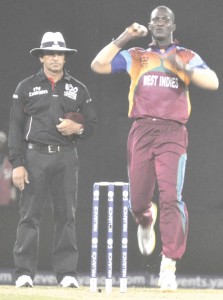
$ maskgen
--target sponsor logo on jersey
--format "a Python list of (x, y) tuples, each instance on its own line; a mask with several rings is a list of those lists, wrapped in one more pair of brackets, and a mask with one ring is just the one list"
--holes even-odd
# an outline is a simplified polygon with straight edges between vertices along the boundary
[(29, 92), (29, 97), (32, 97), (38, 95), (48, 94), (48, 90), (41, 90), (41, 87), (33, 87), (33, 91), (31, 92)]
[(65, 96), (74, 100), (78, 99), (77, 98), (78, 87), (73, 87), (72, 84), (70, 84), (66, 83), (65, 86), (64, 96)]

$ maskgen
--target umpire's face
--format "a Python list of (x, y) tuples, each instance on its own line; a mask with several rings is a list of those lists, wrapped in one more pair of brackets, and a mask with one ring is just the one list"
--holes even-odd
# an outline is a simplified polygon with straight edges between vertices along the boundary
[(168, 40), (173, 37), (172, 36), (173, 31), (176, 29), (176, 25), (174, 23), (174, 16), (172, 12), (172, 11), (167, 8), (161, 7), (159, 7), (152, 12), (150, 21), (149, 25), (149, 29), (154, 39), (158, 41), (163, 41)]
[(56, 73), (60, 73), (64, 70), (63, 69), (65, 62), (65, 53), (60, 51), (44, 51), (43, 55), (40, 58), (40, 60), (43, 65), (44, 69), (50, 72)]

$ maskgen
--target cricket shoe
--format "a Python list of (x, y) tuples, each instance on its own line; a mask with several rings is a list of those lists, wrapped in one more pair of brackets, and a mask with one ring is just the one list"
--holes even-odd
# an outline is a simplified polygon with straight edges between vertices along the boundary
[(25, 287), (33, 287), (33, 281), (30, 276), (26, 275), (22, 275), (19, 277), (18, 278), (15, 283), (16, 287), (16, 288)]
[(150, 255), (153, 251), (155, 247), (156, 241), (156, 239), (154, 227), (156, 221), (157, 215), (157, 208), (156, 204), (152, 202), (151, 210), (152, 214), (152, 223), (144, 227), (140, 224), (139, 223), (137, 235), (138, 240), (138, 244), (140, 251), (142, 254), (143, 255)]
[(160, 269), (160, 272), (158, 281), (158, 285), (163, 292), (169, 292), (176, 291), (177, 289), (177, 284), (175, 272), (176, 270), (176, 261), (172, 259), (168, 258), (163, 255), (162, 258)]
[(60, 283), (60, 286), (64, 287), (79, 288), (79, 284), (75, 277), (71, 276), (65, 276)]

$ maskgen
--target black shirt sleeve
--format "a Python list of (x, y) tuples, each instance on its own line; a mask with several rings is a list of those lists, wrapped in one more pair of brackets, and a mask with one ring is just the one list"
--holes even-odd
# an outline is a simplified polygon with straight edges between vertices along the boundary
[(24, 164), (23, 137), (23, 130), (25, 118), (25, 114), (24, 110), (25, 104), (25, 96), (23, 90), (22, 84), (20, 83), (17, 87), (13, 96), (13, 100), (11, 109), (9, 127), (9, 135), (8, 139), (9, 153), (9, 159), (15, 169), (15, 167), (23, 166)]
[(84, 125), (84, 132), (81, 136), (81, 138), (85, 139), (93, 134), (95, 129), (97, 125), (97, 117), (95, 105), (92, 100), (88, 91), (86, 87), (84, 87), (84, 91), (83, 96), (84, 101), (83, 102), (79, 112), (83, 114), (85, 120)]

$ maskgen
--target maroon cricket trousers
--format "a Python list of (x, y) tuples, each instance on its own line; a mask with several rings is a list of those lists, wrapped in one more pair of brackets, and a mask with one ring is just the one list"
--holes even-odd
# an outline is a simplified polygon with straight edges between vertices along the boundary
[(159, 223), (162, 245), (162, 253), (167, 257), (174, 259), (180, 259), (185, 252), (188, 228), (188, 215), (186, 206), (182, 199), (182, 193), (187, 155), (186, 153), (188, 142), (188, 134), (185, 125), (174, 121), (151, 118), (144, 118), (134, 121), (128, 137), (128, 168), (130, 187), (130, 198), (131, 210), (137, 224), (147, 225), (152, 222), (152, 218), (150, 209), (156, 183), (157, 182), (159, 193), (159, 209), (160, 223)]

